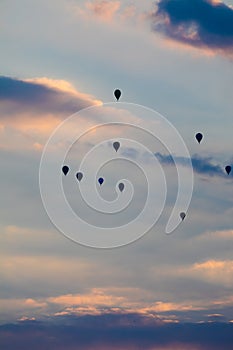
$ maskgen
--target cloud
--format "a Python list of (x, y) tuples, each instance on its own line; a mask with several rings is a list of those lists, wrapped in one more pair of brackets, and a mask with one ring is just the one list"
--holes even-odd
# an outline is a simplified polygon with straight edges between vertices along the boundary
[(96, 0), (92, 2), (87, 2), (86, 7), (97, 16), (101, 18), (102, 20), (107, 21), (111, 21), (116, 13), (119, 9), (121, 5), (120, 1), (112, 1), (100, 0)]
[(110, 295), (99, 289), (93, 289), (90, 293), (82, 295), (83, 294), (73, 295), (74, 294), (62, 295), (57, 297), (53, 297), (48, 300), (53, 303), (58, 304), (65, 306), (82, 306), (87, 308), (92, 307), (96, 308), (95, 309), (103, 307), (105, 308), (110, 307), (117, 307), (122, 304), (125, 303), (125, 298), (120, 296), (114, 296), (110, 294)]
[[(194, 154), (191, 158), (193, 169), (196, 173), (211, 176), (211, 177), (216, 176), (221, 176), (219, 177), (225, 176), (225, 173), (220, 165), (213, 164), (213, 159), (212, 157), (208, 157), (202, 158), (201, 156)], [(155, 155), (159, 160), (162, 163), (166, 165), (174, 165), (174, 159), (180, 164), (184, 166), (188, 166), (188, 161), (186, 158), (171, 156), (173, 155), (164, 155), (160, 153), (156, 153)]]
[(220, 165), (215, 165), (211, 162), (214, 160), (210, 157), (202, 158), (201, 157), (197, 155), (193, 155), (191, 159), (194, 171), (195, 171), (200, 174), (206, 174), (210, 176), (225, 176), (225, 174), (223, 171), (223, 170)]
[(216, 51), (220, 50), (231, 54), (233, 53), (233, 8), (220, 1), (210, 0), (159, 0), (157, 3), (157, 9), (152, 13), (153, 26), (153, 30), (161, 33), (174, 40), (197, 47), (210, 49)]
[(128, 24), (133, 21), (133, 23), (137, 22), (138, 23), (142, 23), (146, 15), (142, 13), (136, 4), (129, 1), (128, 2), (124, 2), (116, 0), (111, 1), (103, 0), (95, 0), (91, 1), (86, 1), (83, 5), (75, 4), (74, 3), (72, 7), (76, 13), (86, 20), (90, 20), (90, 17), (92, 17), (92, 20), (95, 19), (108, 25), (113, 23), (118, 25), (120, 20), (121, 25), (124, 24)]
[(196, 263), (192, 266), (191, 271), (198, 275), (198, 279), (202, 278), (206, 281), (216, 284), (221, 284), (230, 287), (232, 287), (233, 274), (233, 261), (231, 260), (217, 260), (211, 259), (213, 260), (208, 260), (203, 262), (197, 263)]
[[(27, 149), (28, 147), (37, 151), (41, 151), (47, 138), (54, 129), (66, 118), (84, 108), (96, 105), (101, 105), (101, 102), (90, 95), (76, 90), (68, 81), (52, 79), (46, 77), (20, 80), (15, 78), (0, 76), (0, 122), (1, 142), (0, 147), (8, 149), (16, 147), (19, 149)], [(14, 142), (11, 141), (14, 137)]]
[(219, 286), (221, 287), (221, 295), (217, 295), (211, 299), (210, 295), (207, 302), (204, 298), (204, 294), (202, 299), (197, 300), (193, 299), (190, 306), (186, 300), (186, 303), (177, 303), (173, 309), (177, 311), (181, 310), (193, 310), (210, 309), (214, 307), (218, 303), (222, 303), (222, 306), (226, 305), (226, 303), (232, 303), (232, 296), (230, 295), (229, 299), (223, 301), (222, 298), (226, 291), (233, 287), (233, 260), (213, 259), (215, 258), (197, 262), (189, 265), (182, 265), (170, 268), (170, 272), (166, 272), (171, 278), (175, 276), (181, 280), (185, 278), (190, 281), (194, 281), (199, 282), (203, 281), (207, 287), (208, 284), (216, 287)]
[[(61, 295), (57, 297), (52, 297), (46, 300), (49, 302), (63, 307), (63, 313), (68, 314), (72, 313), (77, 315), (86, 314), (98, 315), (106, 312), (110, 313), (114, 311), (116, 312), (125, 313), (129, 312), (155, 318), (158, 318), (159, 313), (181, 310), (180, 311), (196, 310), (203, 309), (199, 307), (190, 305), (184, 302), (179, 303), (160, 301), (154, 301), (153, 303), (140, 301), (136, 288), (109, 288), (103, 289), (94, 288), (89, 293), (83, 294), (73, 294)], [(124, 293), (133, 294), (134, 298), (130, 300), (129, 295), (124, 295)], [(147, 293), (140, 289), (140, 294)]]
[(213, 231), (205, 232), (196, 239), (200, 240), (204, 240), (208, 241), (213, 240), (213, 239), (222, 241), (229, 240), (229, 241), (233, 240), (233, 231), (231, 228), (231, 230)]
[(58, 117), (69, 115), (89, 106), (102, 103), (90, 95), (79, 92), (68, 82), (63, 80), (55, 80), (44, 77), (44, 78), (27, 79), (23, 80), (4, 76), (0, 76), (0, 99), (1, 103), (0, 114), (0, 120), (5, 120), (6, 117), (10, 117), (19, 118), (22, 113), (26, 114), (29, 112), (32, 118), (37, 114), (38, 119), (40, 115), (53, 114)]
[(113, 314), (94, 316), (84, 316), (78, 317), (70, 316), (54, 317), (42, 322), (31, 320), (26, 317), (22, 318), (20, 322), (16, 324), (9, 324), (0, 326), (0, 330), (1, 342), (4, 349), (24, 348), (27, 349), (33, 348), (34, 350), (45, 348), (60, 350), (68, 349), (71, 350), (77, 349), (92, 350), (90, 349), (105, 350), (109, 349), (136, 350), (140, 349), (151, 350), (155, 349), (160, 350), (218, 350), (223, 349), (228, 350), (232, 349), (232, 342), (233, 326), (231, 323), (211, 322), (206, 322), (199, 324), (190, 323), (188, 324), (171, 324), (150, 322), (143, 316), (136, 314)]
[(208, 314), (207, 317), (208, 322), (224, 322), (226, 321), (226, 317), (224, 315), (220, 314)]

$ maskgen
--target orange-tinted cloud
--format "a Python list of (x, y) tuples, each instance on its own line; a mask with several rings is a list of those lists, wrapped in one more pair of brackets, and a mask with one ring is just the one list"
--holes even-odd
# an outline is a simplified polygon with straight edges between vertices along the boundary
[(86, 6), (88, 10), (89, 10), (92, 12), (98, 17), (103, 20), (108, 22), (112, 20), (118, 10), (120, 9), (121, 3), (120, 1), (115, 1), (99, 0), (95, 0), (91, 2), (87, 2)]
[(212, 283), (222, 284), (226, 286), (232, 286), (233, 276), (233, 261), (231, 260), (207, 260), (207, 261), (199, 263), (194, 264), (192, 268), (192, 271), (196, 273), (199, 277), (204, 279)]
[[(102, 103), (90, 95), (76, 91), (74, 87), (69, 82), (62, 80), (55, 80), (47, 78), (40, 78), (20, 80), (2, 76), (0, 79), (0, 102), (1, 100), (0, 116), (1, 126), (10, 125), (11, 127), (16, 119), (20, 119), (22, 126), (23, 124), (25, 129), (27, 124), (35, 124), (38, 128), (37, 122), (41, 123), (46, 117), (46, 124), (52, 123), (79, 111), (81, 109), (94, 105), (98, 105)], [(22, 114), (24, 117), (24, 124), (22, 121)], [(47, 128), (44, 125), (40, 128)]]
[(140, 13), (134, 3), (128, 4), (118, 0), (113, 0), (109, 1), (105, 0), (95, 0), (91, 1), (87, 1), (83, 6), (73, 5), (74, 11), (83, 18), (87, 20), (95, 19), (108, 25), (112, 23), (116, 24), (120, 22), (120, 23), (129, 24), (130, 21), (134, 21), (132, 22), (135, 23), (135, 19), (138, 23), (144, 22), (146, 16), (144, 13)]
[[(110, 313), (114, 312), (119, 313), (129, 313), (127, 312), (135, 313), (154, 318), (155, 316), (157, 319), (159, 314), (169, 312), (180, 311), (201, 310), (203, 307), (191, 305), (185, 302), (180, 303), (157, 301), (150, 303), (135, 298), (135, 293), (138, 290), (134, 291), (132, 287), (131, 295), (134, 295), (133, 299), (130, 295), (121, 296), (125, 293), (124, 288), (120, 289), (109, 288), (105, 289), (94, 288), (88, 294), (73, 294), (63, 295), (56, 297), (52, 297), (48, 299), (49, 303), (57, 304), (63, 307), (62, 314), (91, 314), (96, 315), (104, 313)], [(164, 318), (164, 321), (171, 321), (169, 316)], [(178, 322), (178, 319), (172, 319), (173, 322)], [(145, 294), (145, 291), (141, 291), (141, 294)]]
[(76, 90), (68, 81), (51, 79), (46, 77), (20, 80), (7, 77), (0, 76), (0, 131), (2, 135), (0, 147), (3, 148), (11, 149), (13, 143), (9, 141), (14, 136), (14, 147), (18, 144), (20, 148), (29, 143), (31, 148), (37, 151), (41, 151), (46, 140), (50, 134), (61, 122), (64, 119), (84, 108), (94, 105), (101, 105), (101, 102), (90, 95)]
[(203, 234), (196, 239), (201, 240), (203, 241), (206, 240), (223, 240), (221, 241), (229, 240), (233, 240), (233, 230), (224, 230), (220, 231), (212, 231), (203, 233)]

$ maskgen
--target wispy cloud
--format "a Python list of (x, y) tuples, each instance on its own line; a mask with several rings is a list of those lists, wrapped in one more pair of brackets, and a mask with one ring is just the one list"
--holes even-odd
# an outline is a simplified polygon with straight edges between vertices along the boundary
[(191, 270), (198, 275), (198, 278), (202, 278), (206, 281), (210, 282), (211, 283), (219, 283), (230, 287), (232, 286), (233, 272), (233, 261), (231, 260), (208, 260), (206, 261), (194, 264)]
[(212, 0), (197, 0), (193, 1), (187, 0), (159, 0), (156, 5), (156, 10), (152, 13), (153, 26), (153, 30), (161, 33), (174, 40), (193, 46), (206, 49), (210, 49), (216, 51), (221, 51), (226, 53), (232, 55), (233, 39), (233, 8), (220, 1)]
[(233, 230), (225, 230), (221, 231), (213, 231), (205, 232), (196, 239), (203, 240), (209, 240), (207, 241), (211, 240), (209, 239), (222, 240), (220, 241), (225, 240), (229, 241), (233, 240)]
[(121, 2), (119, 1), (112, 1), (100, 0), (96, 0), (92, 2), (87, 2), (86, 7), (97, 16), (100, 18), (105, 21), (111, 21), (116, 13), (119, 9), (121, 5)]
[[(52, 131), (65, 119), (71, 115), (83, 109), (95, 105), (100, 105), (103, 103), (89, 94), (77, 91), (73, 85), (67, 81), (63, 80), (58, 80), (45, 77), (29, 79), (20, 79), (4, 76), (0, 76), (0, 131), (2, 135), (0, 147), (10, 149), (13, 147), (22, 148), (33, 148), (34, 150), (41, 151), (45, 141)], [(11, 142), (12, 137), (14, 137), (14, 143)]]
[(122, 24), (129, 24), (130, 21), (137, 22), (139, 23), (144, 20), (147, 16), (143, 13), (141, 11), (135, 3), (128, 1), (122, 2), (124, 1), (113, 0), (109, 1), (105, 0), (92, 0), (88, 1), (81, 5), (74, 3), (73, 7), (76, 13), (85, 19), (90, 20), (90, 18), (95, 19), (106, 24), (116, 24), (120, 22)]
[(41, 113), (52, 113), (59, 116), (74, 113), (83, 108), (96, 104), (100, 104), (101, 102), (87, 94), (76, 91), (74, 87), (69, 82), (62, 80), (55, 80), (47, 78), (39, 78), (22, 80), (4, 76), (0, 76), (0, 99), (1, 103), (0, 116), (1, 121), (6, 115), (14, 115), (15, 118), (21, 114), (29, 112), (33, 115)]
[[(219, 164), (214, 164), (214, 159), (211, 157), (204, 157), (204, 158), (196, 154), (191, 157), (191, 160), (193, 168), (193, 169), (196, 173), (209, 176), (211, 177), (216, 176), (223, 177), (221, 176), (226, 176), (226, 174), (224, 170), (224, 166), (218, 165)], [(160, 153), (156, 153), (155, 155), (159, 160), (162, 163), (166, 165), (174, 165), (174, 159), (180, 164), (184, 166), (188, 165), (188, 161), (186, 158), (171, 156), (173, 155), (164, 155)]]

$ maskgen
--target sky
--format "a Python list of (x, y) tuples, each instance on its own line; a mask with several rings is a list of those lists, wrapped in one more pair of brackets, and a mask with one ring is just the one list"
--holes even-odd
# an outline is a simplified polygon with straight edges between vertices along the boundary
[[(0, 239), (0, 343), (3, 349), (67, 349), (102, 350), (109, 349), (138, 350), (202, 350), (233, 349), (233, 171), (227, 176), (225, 166), (233, 166), (232, 140), (233, 24), (233, 1), (203, 0), (160, 0), (154, 1), (124, 0), (78, 0), (22, 1), (4, 0), (0, 2), (0, 35), (1, 57), (0, 94), (0, 158), (1, 162)], [(189, 184), (187, 157), (173, 149), (171, 153), (156, 141), (132, 127), (124, 130), (117, 126), (92, 129), (68, 151), (66, 161), (70, 166), (70, 173), (65, 177), (61, 175), (67, 200), (73, 211), (108, 233), (119, 220), (84, 207), (77, 190), (77, 181), (74, 175), (88, 151), (92, 160), (85, 167), (94, 175), (94, 167), (114, 153), (126, 158), (103, 166), (98, 174), (107, 180), (102, 187), (97, 186), (99, 193), (107, 200), (115, 200), (117, 191), (115, 187), (119, 180), (118, 171), (121, 170), (120, 180), (129, 178), (135, 188), (135, 196), (126, 212), (122, 212), (120, 218), (124, 223), (137, 216), (142, 209), (146, 194), (146, 182), (142, 172), (132, 162), (140, 164), (142, 170), (148, 171), (153, 200), (148, 217), (153, 218), (153, 212), (158, 212), (162, 196), (159, 174), (162, 168), (167, 180), (167, 197), (163, 212), (157, 223), (143, 236), (133, 242), (114, 249), (99, 249), (79, 244), (69, 239), (56, 228), (56, 223), (50, 221), (43, 204), (39, 183), (41, 157), (51, 134), (62, 124), (61, 138), (48, 149), (51, 170), (55, 170), (63, 150), (70, 146), (72, 137), (99, 122), (118, 119), (123, 122), (145, 126), (149, 120), (163, 130), (157, 122), (160, 114), (174, 126), (185, 142), (193, 169), (194, 178), (192, 199), (184, 221), (168, 236), (164, 231), (177, 195), (177, 174), (175, 163), (182, 170), (184, 184)], [(57, 180), (53, 172), (47, 171), (48, 181), (43, 187), (53, 189), (54, 211), (60, 209), (60, 198), (55, 191)], [(151, 148), (149, 153), (138, 144), (123, 140), (121, 149), (116, 153), (112, 148), (112, 140), (125, 136)], [(82, 181), (82, 187), (91, 202), (94, 196), (90, 183)], [(174, 146), (177, 141), (165, 130), (162, 136)], [(123, 92), (118, 105), (112, 93), (118, 88)], [(130, 185), (126, 180), (123, 200), (131, 191)], [(200, 144), (194, 139), (197, 132), (204, 134)], [(80, 234), (85, 241), (89, 231), (84, 228)], [(136, 229), (128, 229), (127, 235), (134, 237)], [(136, 227), (139, 231), (145, 223), (143, 218)], [(98, 142), (102, 143), (99, 149), (94, 149)], [(74, 114), (76, 119), (67, 119)]]

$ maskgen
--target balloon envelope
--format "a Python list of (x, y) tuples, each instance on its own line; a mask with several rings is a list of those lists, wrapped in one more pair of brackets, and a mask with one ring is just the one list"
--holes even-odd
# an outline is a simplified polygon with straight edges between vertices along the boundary
[(120, 99), (121, 95), (121, 91), (118, 89), (117, 88), (114, 92), (115, 98), (116, 96), (117, 101)]
[(197, 133), (195, 137), (196, 137), (196, 139), (198, 142), (199, 143), (202, 141), (203, 137), (204, 136), (200, 133)]
[(77, 180), (80, 182), (82, 180), (83, 176), (84, 175), (80, 172), (79, 171), (76, 175)]
[(183, 211), (182, 213), (181, 211), (180, 216), (183, 222), (184, 218), (185, 220), (186, 215)]
[(113, 143), (113, 148), (115, 149), (116, 153), (120, 147), (120, 143), (117, 141)]
[(98, 181), (100, 185), (102, 185), (104, 181), (104, 179), (103, 178), (99, 178)]
[(122, 183), (121, 182), (118, 186), (119, 190), (122, 192), (124, 189), (124, 184)]
[(69, 167), (67, 166), (63, 166), (62, 169), (63, 174), (66, 176), (67, 175), (69, 171)]
[(228, 166), (225, 167), (225, 169), (228, 175), (231, 173), (232, 167), (228, 165)]

